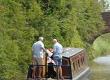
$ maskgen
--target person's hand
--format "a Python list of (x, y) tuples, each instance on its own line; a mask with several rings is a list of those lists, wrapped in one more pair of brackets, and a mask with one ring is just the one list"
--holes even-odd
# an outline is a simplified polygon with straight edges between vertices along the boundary
[(53, 54), (49, 49), (47, 49), (47, 53), (50, 58)]
[(53, 49), (51, 48), (47, 50), (49, 50), (49, 51), (53, 53)]

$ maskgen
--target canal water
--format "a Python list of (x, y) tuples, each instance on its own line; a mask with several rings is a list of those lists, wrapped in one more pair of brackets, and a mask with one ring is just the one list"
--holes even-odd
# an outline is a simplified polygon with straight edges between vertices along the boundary
[[(95, 53), (98, 53), (93, 55), (95, 56), (99, 56), (99, 57), (95, 58), (90, 64), (92, 74), (91, 72), (91, 79), (89, 80), (110, 80), (110, 33), (106, 33), (108, 34), (104, 34), (99, 37), (94, 41), (93, 46)], [(102, 56), (99, 55), (104, 55)]]
[(93, 60), (94, 61), (90, 64), (91, 68), (91, 75), (90, 80), (110, 80), (110, 55), (107, 56), (99, 57)]

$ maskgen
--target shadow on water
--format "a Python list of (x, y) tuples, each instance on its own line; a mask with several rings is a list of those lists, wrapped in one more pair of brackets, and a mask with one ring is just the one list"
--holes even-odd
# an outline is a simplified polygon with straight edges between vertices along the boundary
[(105, 56), (103, 57), (99, 57), (93, 60), (94, 61), (90, 64), (92, 73), (91, 75), (91, 79), (89, 80), (110, 80), (110, 56)]

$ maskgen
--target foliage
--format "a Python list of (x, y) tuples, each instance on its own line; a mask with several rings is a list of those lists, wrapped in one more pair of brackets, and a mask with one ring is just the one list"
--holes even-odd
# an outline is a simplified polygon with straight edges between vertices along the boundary
[(110, 33), (105, 33), (107, 34), (102, 35), (95, 40), (93, 44), (93, 48), (95, 53), (98, 53), (93, 55), (95, 56), (106, 55), (109, 55), (110, 49), (110, 45), (109, 47), (110, 43)]
[(94, 36), (101, 34), (100, 31), (104, 28), (102, 19), (100, 14), (102, 10), (100, 4), (95, 0), (45, 0), (0, 0), (0, 80), (24, 80), (26, 75), (28, 66), (31, 62), (31, 48), (32, 44), (36, 41), (39, 36), (43, 36), (45, 39), (45, 44), (46, 48), (52, 47), (52, 38), (56, 38), (61, 42), (64, 47), (79, 47), (86, 48), (91, 51), (91, 41), (95, 40), (94, 39)]

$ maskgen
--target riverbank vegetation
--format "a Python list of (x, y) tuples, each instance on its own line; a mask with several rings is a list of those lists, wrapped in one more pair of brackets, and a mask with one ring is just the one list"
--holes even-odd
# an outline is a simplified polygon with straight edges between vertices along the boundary
[(105, 33), (107, 34), (102, 35), (95, 40), (93, 44), (93, 46), (95, 53), (98, 53), (93, 55), (96, 57), (96, 56), (105, 55), (110, 55), (110, 33)]
[(77, 47), (86, 48), (89, 53), (89, 58), (92, 59), (93, 57), (92, 53), (92, 49), (91, 47), (94, 40), (96, 36), (101, 35), (101, 32), (104, 28), (104, 23), (101, 16), (102, 7), (101, 7), (100, 3), (97, 2), (97, 0), (47, 0), (0, 0), (0, 80), (24, 80), (25, 76), (27, 72), (28, 64), (32, 63), (31, 62), (31, 47), (32, 45), (36, 40), (39, 36), (43, 36), (45, 39), (45, 44), (46, 48), (48, 48), (52, 47), (52, 41), (50, 41), (54, 38), (57, 38), (61, 42), (64, 47)]

